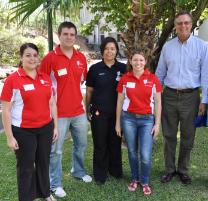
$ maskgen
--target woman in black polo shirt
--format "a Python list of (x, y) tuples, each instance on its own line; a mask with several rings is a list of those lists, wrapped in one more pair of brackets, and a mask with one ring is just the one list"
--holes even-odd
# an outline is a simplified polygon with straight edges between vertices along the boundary
[(86, 86), (87, 84), (86, 95), (86, 104), (87, 108), (88, 118), (91, 122), (91, 127), (94, 146), (93, 159), (93, 172), (95, 180), (97, 184), (104, 184), (107, 177), (107, 173), (116, 178), (121, 178), (122, 176), (121, 144), (121, 138), (116, 135), (115, 129), (117, 93), (116, 90), (117, 84), (120, 79), (121, 75), (125, 74), (126, 69), (126, 65), (117, 61), (116, 58), (119, 50), (118, 45), (115, 39), (111, 37), (106, 37), (103, 41), (100, 47), (101, 53), (103, 60), (91, 66), (88, 72)]

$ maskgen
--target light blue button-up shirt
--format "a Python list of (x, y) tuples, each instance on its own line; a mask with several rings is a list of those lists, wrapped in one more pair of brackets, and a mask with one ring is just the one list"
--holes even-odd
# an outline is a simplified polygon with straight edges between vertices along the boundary
[(204, 41), (196, 37), (191, 35), (187, 41), (182, 43), (177, 37), (167, 42), (163, 47), (160, 57), (157, 69), (156, 70), (156, 74), (160, 80), (162, 84), (171, 88), (178, 89), (184, 89), (191, 88), (202, 87), (202, 103), (208, 103), (208, 45)]

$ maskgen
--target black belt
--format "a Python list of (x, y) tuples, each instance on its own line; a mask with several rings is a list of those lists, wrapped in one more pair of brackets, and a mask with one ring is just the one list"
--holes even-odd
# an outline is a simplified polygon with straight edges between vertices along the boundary
[(177, 89), (171, 88), (166, 86), (167, 89), (173, 91), (177, 93), (191, 93), (195, 91), (196, 90), (198, 90), (198, 87), (194, 88), (181, 89)]

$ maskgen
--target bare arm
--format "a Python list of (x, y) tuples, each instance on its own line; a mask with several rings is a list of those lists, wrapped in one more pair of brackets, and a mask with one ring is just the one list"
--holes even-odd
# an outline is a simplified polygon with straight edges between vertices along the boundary
[(118, 136), (121, 137), (121, 127), (120, 123), (121, 119), (121, 115), (122, 107), (124, 99), (124, 94), (120, 93), (118, 93), (117, 103), (116, 114), (116, 124), (115, 129)]
[(86, 111), (88, 120), (91, 121), (91, 115), (89, 110), (89, 106), (91, 101), (92, 93), (93, 95), (93, 89), (94, 91), (93, 87), (88, 87), (87, 85), (86, 90)]
[(54, 123), (53, 139), (53, 143), (54, 142), (58, 139), (58, 122), (57, 124), (58, 120), (57, 113), (57, 109), (56, 102), (54, 97), (51, 97), (50, 102), (49, 100), (50, 108), (52, 115)]
[(13, 135), (12, 129), (11, 126), (11, 112), (12, 104), (11, 102), (3, 101), (2, 102), (2, 120), (6, 136), (7, 136), (7, 144), (10, 149), (15, 150), (19, 149), (18, 143), (17, 142)]
[(94, 88), (93, 90), (93, 87), (88, 87), (87, 85), (86, 90), (86, 107), (89, 106), (93, 92)]
[(160, 128), (161, 116), (161, 108), (162, 110), (161, 103), (161, 93), (159, 92), (160, 93), (156, 93), (154, 98), (155, 102), (155, 123), (153, 127), (152, 132), (154, 139), (156, 139), (159, 133)]

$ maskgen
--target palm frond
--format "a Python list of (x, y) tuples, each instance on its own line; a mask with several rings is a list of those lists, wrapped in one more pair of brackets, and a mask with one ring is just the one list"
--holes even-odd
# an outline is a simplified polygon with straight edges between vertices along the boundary
[(38, 0), (9, 0), (9, 3), (15, 4), (14, 5), (11, 9), (12, 13), (11, 14), (15, 15), (10, 19), (12, 20), (18, 18), (20, 18), (21, 19), (19, 23), (22, 24), (23, 24), (25, 20), (37, 10), (41, 8), (41, 11), (45, 10), (49, 10), (50, 11), (60, 9), (60, 11), (63, 16), (77, 14), (77, 11), (79, 11), (80, 7), (83, 2), (83, 0)]

